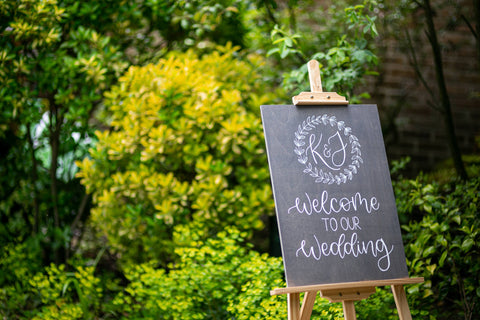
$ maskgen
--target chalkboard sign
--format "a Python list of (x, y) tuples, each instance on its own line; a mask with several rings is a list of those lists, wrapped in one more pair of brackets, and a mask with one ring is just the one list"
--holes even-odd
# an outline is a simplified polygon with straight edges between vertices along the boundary
[(274, 196), (286, 276), (287, 286), (293, 286), (388, 279), (408, 277), (404, 251), (385, 149), (376, 105), (321, 106), (261, 105), (261, 111)]

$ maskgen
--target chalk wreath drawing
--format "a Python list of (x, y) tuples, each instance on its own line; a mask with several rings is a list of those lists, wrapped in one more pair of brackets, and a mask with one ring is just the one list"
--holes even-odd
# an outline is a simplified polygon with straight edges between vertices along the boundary
[[(298, 162), (305, 166), (303, 172), (314, 178), (316, 183), (333, 184), (335, 183), (339, 185), (353, 179), (363, 161), (360, 150), (361, 146), (356, 136), (352, 134), (352, 129), (346, 126), (344, 121), (338, 121), (335, 116), (331, 116), (324, 114), (320, 116), (309, 116), (299, 125), (295, 135), (294, 142), (295, 146), (294, 151), (298, 157)], [(322, 130), (321, 126), (330, 127), (329, 133)], [(347, 161), (348, 156), (348, 151), (350, 151), (350, 161)]]

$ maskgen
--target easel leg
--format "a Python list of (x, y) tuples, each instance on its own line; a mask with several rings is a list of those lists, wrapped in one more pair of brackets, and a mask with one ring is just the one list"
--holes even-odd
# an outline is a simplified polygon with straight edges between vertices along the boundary
[(355, 310), (354, 301), (350, 300), (342, 300), (343, 309), (344, 315), (344, 320), (356, 320), (356, 314)]
[(317, 293), (316, 291), (306, 291), (305, 294), (300, 312), (300, 320), (310, 320)]
[(288, 320), (299, 320), (300, 308), (300, 293), (289, 293), (287, 294), (288, 314)]
[(409, 308), (408, 303), (403, 285), (393, 285), (392, 284), (391, 289), (393, 293), (399, 316), (399, 320), (412, 320), (411, 314)]

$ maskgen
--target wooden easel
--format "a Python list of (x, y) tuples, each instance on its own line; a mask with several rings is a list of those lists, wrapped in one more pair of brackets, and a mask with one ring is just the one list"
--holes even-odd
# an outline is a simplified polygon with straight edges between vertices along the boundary
[[(287, 294), (288, 312), (288, 320), (306, 320), (310, 319), (315, 301), (318, 292), (320, 292), (320, 296), (327, 299), (331, 302), (342, 302), (345, 320), (356, 320), (356, 316), (354, 302), (365, 299), (376, 292), (376, 287), (381, 286), (391, 286), (400, 320), (412, 320), (403, 285), (410, 284), (420, 283), (425, 280), (421, 277), (416, 278), (404, 278), (340, 283), (326, 284), (280, 288), (275, 289), (270, 292), (271, 295)], [(319, 68), (319, 63), (315, 60), (308, 61), (308, 67), (311, 92), (303, 92), (292, 98), (294, 105), (348, 105), (348, 101), (343, 97), (334, 92), (323, 92)], [(303, 291), (305, 294), (302, 304), (300, 306), (300, 295)]]
[[(412, 320), (405, 291), (402, 285), (420, 283), (424, 281), (423, 277), (416, 278), (405, 278), (382, 280), (352, 282), (292, 287), (274, 289), (269, 294), (274, 295), (287, 294), (288, 312), (288, 320), (306, 320), (310, 319), (317, 293), (320, 292), (320, 296), (327, 299), (331, 302), (342, 302), (345, 320), (355, 320), (356, 316), (354, 302), (365, 299), (376, 292), (376, 287), (381, 286), (391, 286), (400, 320)], [(300, 307), (300, 293), (305, 292), (302, 305)]]

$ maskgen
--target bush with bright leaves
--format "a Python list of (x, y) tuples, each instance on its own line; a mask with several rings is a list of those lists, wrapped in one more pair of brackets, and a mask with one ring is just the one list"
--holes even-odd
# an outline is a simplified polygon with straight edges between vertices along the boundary
[(175, 226), (195, 223), (205, 239), (228, 226), (234, 226), (242, 231), (250, 231), (264, 227), (259, 217), (273, 213), (273, 203), (259, 111), (259, 105), (275, 101), (275, 93), (267, 89), (258, 72), (264, 62), (257, 56), (251, 55), (239, 60), (235, 49), (227, 46), (200, 58), (192, 52), (171, 54), (157, 63), (141, 67), (131, 67), (112, 90), (106, 94), (104, 121), (111, 129), (95, 132), (99, 142), (90, 151), (91, 157), (79, 162), (81, 180), (88, 192), (93, 194), (94, 207), (91, 213), (91, 222), (108, 240), (109, 247), (124, 261), (143, 262), (154, 259), (164, 266), (173, 259), (174, 246), (180, 245), (171, 241)]

